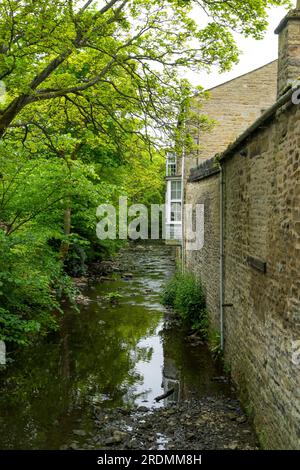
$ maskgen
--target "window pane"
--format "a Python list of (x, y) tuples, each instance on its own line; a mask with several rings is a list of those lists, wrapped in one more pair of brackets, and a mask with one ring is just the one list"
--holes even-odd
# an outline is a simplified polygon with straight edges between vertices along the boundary
[(169, 231), (169, 239), (174, 240), (181, 240), (182, 238), (181, 227), (180, 225), (174, 226), (170, 226)]
[(181, 220), (181, 203), (172, 203), (171, 206), (171, 216), (170, 218), (172, 222), (180, 222)]
[(168, 154), (167, 159), (168, 163), (176, 163), (176, 156), (173, 154)]
[(171, 200), (180, 200), (181, 198), (181, 181), (172, 181), (171, 184)]
[(175, 176), (176, 174), (176, 164), (171, 163), (173, 164), (168, 164), (167, 176)]
[(166, 239), (169, 240), (181, 240), (182, 238), (182, 230), (181, 225), (167, 225), (166, 228)]

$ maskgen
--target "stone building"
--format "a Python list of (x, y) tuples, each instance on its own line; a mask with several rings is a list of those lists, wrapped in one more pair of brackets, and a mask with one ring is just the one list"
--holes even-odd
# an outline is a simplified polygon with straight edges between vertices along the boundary
[(245, 406), (252, 417), (263, 447), (273, 449), (300, 449), (300, 107), (296, 81), (300, 76), (300, 9), (291, 10), (276, 29), (279, 40), (279, 57), (277, 61), (210, 90), (210, 99), (204, 103), (201, 111), (218, 122), (209, 133), (194, 135), (199, 142), (199, 150), (194, 154), (185, 156), (173, 172), (173, 178), (179, 181), (181, 176), (183, 189), (180, 204), (204, 204), (204, 247), (196, 251), (188, 249), (187, 221), (184, 212), (181, 248), (185, 269), (200, 277), (205, 290), (212, 329), (219, 332), (226, 362)]

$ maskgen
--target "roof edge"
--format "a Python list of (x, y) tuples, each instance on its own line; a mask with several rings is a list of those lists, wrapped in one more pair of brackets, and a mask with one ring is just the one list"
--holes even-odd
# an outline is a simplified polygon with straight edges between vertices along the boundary
[(238, 76), (228, 80), (220, 84), (210, 88), (205, 89), (205, 91), (211, 91), (222, 86), (227, 85), (227, 84), (244, 77), (260, 70), (278, 61), (278, 58), (277, 58), (261, 66), (244, 73)]
[(188, 182), (196, 182), (207, 178), (219, 173), (220, 172), (220, 168), (217, 164), (216, 166), (216, 161), (215, 157), (205, 160), (200, 164), (196, 167), (191, 169), (190, 172), (189, 179), (188, 177)]

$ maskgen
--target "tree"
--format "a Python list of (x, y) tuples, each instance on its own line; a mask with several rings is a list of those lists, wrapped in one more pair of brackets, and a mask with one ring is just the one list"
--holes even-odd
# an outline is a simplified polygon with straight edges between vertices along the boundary
[[(84, 3), (74, 0), (54, 0), (50, 2), (43, 0), (3, 0), (0, 5), (0, 79), (5, 81), (8, 96), (0, 111), (0, 137), (4, 134), (22, 110), (36, 102), (64, 97), (85, 96), (89, 90), (103, 83), (119, 94), (120, 98), (138, 101), (140, 108), (139, 117), (144, 120), (144, 136), (149, 137), (148, 126), (171, 132), (176, 122), (176, 110), (182, 98), (179, 91), (178, 69), (188, 67), (200, 68), (218, 64), (222, 70), (228, 69), (232, 63), (237, 61), (238, 51), (230, 30), (235, 30), (260, 38), (266, 26), (266, 12), (269, 5), (286, 5), (288, 0), (243, 0), (222, 2), (211, 0), (110, 0), (103, 2), (88, 0)], [(128, 95), (118, 85), (115, 78), (124, 73), (135, 85), (135, 92)], [(203, 17), (204, 27), (199, 27), (191, 17), (194, 5), (198, 7)], [(87, 103), (84, 111), (89, 114), (91, 110)], [(72, 69), (77, 73), (69, 74)]]
[[(45, 201), (52, 195), (56, 203), (63, 202), (64, 212), (64, 237), (61, 244), (61, 259), (65, 261), (70, 247), (72, 219), (72, 208), (74, 199), (86, 197), (85, 206), (91, 195), (110, 180), (119, 181), (120, 191), (123, 185), (124, 195), (130, 195), (127, 179), (133, 175), (140, 181), (140, 190), (144, 190), (146, 185), (151, 186), (156, 178), (159, 196), (156, 192), (156, 197), (162, 197), (163, 181), (161, 170), (153, 179), (154, 171), (151, 169), (146, 155), (147, 151), (154, 152), (151, 148), (141, 132), (142, 121), (134, 117), (138, 110), (137, 103), (122, 99), (114, 89), (110, 94), (106, 84), (100, 84), (85, 96), (61, 97), (51, 102), (49, 106), (43, 101), (34, 104), (22, 112), (22, 120), (12, 124), (2, 141), (2, 148), (4, 152), (19, 146), (19, 150), (30, 159), (31, 165), (41, 167), (41, 158), (47, 158), (46, 167), (43, 163), (43, 176), (45, 183), (49, 177), (53, 158), (60, 160), (59, 168), (63, 176), (63, 193), (61, 189), (61, 182), (53, 195), (40, 188), (40, 194), (45, 194)], [(15, 211), (10, 213), (9, 219), (3, 210), (6, 204), (0, 204), (1, 219), (7, 226), (6, 234), (10, 235), (21, 226), (31, 221), (43, 211), (56, 209), (49, 201), (46, 205), (42, 197), (33, 198), (29, 191), (27, 197), (23, 193), (23, 199), (28, 202), (28, 198), (32, 197), (31, 211), (22, 210), (14, 203)], [(126, 81), (124, 75), (116, 78), (119, 88), (132, 91), (133, 83)], [(137, 168), (133, 155), (144, 160), (144, 173), (137, 176)], [(21, 171), (17, 180), (13, 172), (9, 173), (19, 187), (18, 192), (22, 194), (23, 181), (19, 179), (25, 172)], [(123, 166), (122, 175), (123, 180), (112, 175), (112, 166), (117, 167)], [(97, 204), (93, 195), (93, 230), (96, 222), (95, 216)], [(162, 169), (161, 159), (157, 156), (160, 161), (159, 165), (153, 165), (154, 170)], [(104, 167), (110, 167), (110, 174), (103, 175)], [(96, 184), (95, 189), (88, 183), (87, 176)], [(85, 107), (90, 104), (90, 113), (86, 114)], [(5, 186), (12, 187), (9, 177)], [(98, 204), (104, 201), (98, 193)], [(35, 178), (35, 173), (28, 172), (30, 178)], [(5, 202), (10, 194), (6, 188)], [(28, 169), (23, 160), (21, 165)], [(128, 168), (135, 170), (128, 174)], [(149, 177), (150, 171), (152, 175), (152, 183)], [(89, 192), (84, 189), (89, 187)]]

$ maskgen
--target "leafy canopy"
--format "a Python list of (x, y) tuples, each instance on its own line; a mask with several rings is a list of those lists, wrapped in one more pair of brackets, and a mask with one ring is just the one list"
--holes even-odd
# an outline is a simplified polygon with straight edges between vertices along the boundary
[[(188, 66), (196, 70), (216, 64), (223, 70), (227, 70), (238, 58), (238, 50), (232, 34), (232, 29), (260, 39), (267, 24), (267, 7), (273, 5), (288, 5), (287, 0), (244, 0), (220, 2), (213, 0), (113, 0), (102, 1), (89, 0), (85, 2), (73, 0), (3, 0), (0, 4), (0, 77), (5, 83), (8, 97), (0, 109), (0, 135), (4, 134), (10, 125), (24, 108), (36, 102), (64, 97), (84, 96), (87, 101), (82, 106), (88, 116), (93, 115), (90, 90), (105, 85), (106, 95), (116, 91), (121, 102), (125, 100), (138, 103), (137, 118), (143, 121), (143, 128), (146, 135), (148, 126), (171, 131), (176, 124), (177, 110), (183, 98), (177, 71)], [(103, 106), (103, 112), (108, 112), (106, 101), (101, 99), (97, 103)], [(192, 18), (197, 14), (197, 22)]]

